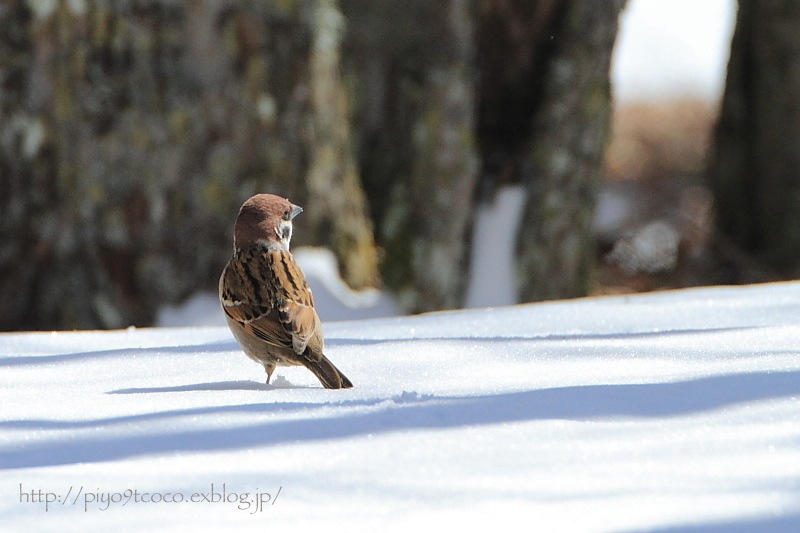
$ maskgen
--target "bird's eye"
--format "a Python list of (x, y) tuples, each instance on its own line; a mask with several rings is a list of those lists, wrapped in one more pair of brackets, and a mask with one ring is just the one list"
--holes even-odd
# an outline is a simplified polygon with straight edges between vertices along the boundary
[(291, 212), (290, 210), (286, 210), (283, 214), (282, 218), (284, 219), (282, 220), (290, 220), (290, 216)]

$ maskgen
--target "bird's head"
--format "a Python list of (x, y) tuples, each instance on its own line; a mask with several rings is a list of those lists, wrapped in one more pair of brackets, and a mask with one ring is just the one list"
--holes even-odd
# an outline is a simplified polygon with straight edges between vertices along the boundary
[(234, 228), (234, 248), (238, 250), (257, 244), (261, 244), (268, 247), (284, 249), (288, 251), (292, 234), (292, 219), (303, 211), (301, 207), (294, 205), (286, 199), (272, 194), (257, 194), (244, 202), (237, 217)]

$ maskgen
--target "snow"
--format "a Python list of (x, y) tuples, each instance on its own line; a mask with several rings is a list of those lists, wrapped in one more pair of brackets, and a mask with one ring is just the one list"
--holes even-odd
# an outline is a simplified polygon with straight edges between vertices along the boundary
[[(796, 530), (800, 521), (800, 282), (729, 288), (707, 288), (621, 297), (608, 297), (325, 324), (328, 355), (357, 386), (347, 391), (325, 391), (304, 368), (278, 368), (276, 386), (263, 385), (264, 371), (244, 356), (225, 327), (131, 329), (111, 332), (18, 333), (0, 335), (0, 405), (0, 523), (12, 530), (187, 530), (199, 528), (364, 530), (378, 526), (393, 531), (438, 527), (513, 527), (522, 519), (542, 530), (596, 531), (688, 528), (704, 531), (757, 529)], [(142, 493), (151, 498), (183, 496), (185, 503), (143, 503)], [(255, 494), (269, 503), (257, 508)]]
[(521, 185), (500, 186), (493, 198), (486, 202), (481, 202), (477, 206), (473, 228), (470, 263), (471, 267), (464, 305), (469, 308), (509, 305), (517, 302), (517, 292), (514, 283), (514, 261), (517, 233), (504, 230), (518, 227), (524, 207), (524, 189)]

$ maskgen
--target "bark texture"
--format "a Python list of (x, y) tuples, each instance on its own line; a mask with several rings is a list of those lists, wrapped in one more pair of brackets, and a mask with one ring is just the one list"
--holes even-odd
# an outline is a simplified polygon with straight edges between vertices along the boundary
[(740, 0), (720, 118), (717, 129), (715, 151), (709, 174), (715, 198), (718, 229), (723, 238), (758, 258), (776, 272), (788, 277), (800, 276), (800, 145), (796, 142), (800, 135), (800, 3), (784, 0)]
[(152, 324), (157, 310), (201, 290), (215, 290), (217, 278), (230, 253), (232, 225), (241, 202), (256, 192), (279, 193), (307, 209), (298, 220), (293, 246), (322, 245), (333, 249), (345, 280), (355, 289), (384, 282), (408, 312), (460, 307), (465, 294), (472, 220), (476, 202), (486, 200), (498, 184), (517, 181), (527, 186), (526, 212), (518, 242), (520, 294), (523, 300), (582, 295), (588, 286), (592, 250), (589, 227), (609, 115), (608, 67), (622, 1), (550, 0), (268, 0), (258, 2), (145, 0), (13, 0), (0, 4), (0, 295), (0, 329), (107, 328)]
[(232, 223), (241, 202), (255, 192), (276, 192), (298, 203), (319, 203), (319, 190), (325, 186), (343, 192), (329, 204), (348, 213), (347, 224), (325, 225), (330, 209), (310, 209), (299, 225), (297, 244), (327, 244), (337, 253), (347, 279), (359, 286), (378, 278), (368, 219), (355, 174), (337, 58), (337, 4), (326, 0), (297, 2), (152, 2), (8, 2), (0, 8), (2, 103), (0, 109), (0, 178), (1, 182), (0, 289), (9, 296), (0, 302), (0, 329), (112, 327), (150, 324), (159, 306), (176, 302), (198, 290), (211, 288), (230, 251)]
[(378, 235), (383, 251), (382, 271), (386, 284), (395, 292), (402, 307), (411, 312), (460, 307), (463, 300), (468, 273), (468, 247), (473, 209), (473, 199), (478, 167), (474, 135), (475, 50), (474, 41), (474, 3), (469, 0), (450, 0), (439, 2), (413, 0), (404, 3), (390, 2), (352, 1), (342, 3), (352, 27), (349, 61), (356, 80), (355, 95), (361, 106), (356, 116), (360, 142), (360, 158), (365, 188), (370, 199)]
[(553, 12), (552, 38), (548, 42), (544, 60), (534, 74), (541, 79), (541, 86), (521, 167), (521, 173), (526, 192), (524, 212), (517, 239), (517, 279), (520, 301), (526, 301), (583, 296), (587, 294), (591, 285), (595, 253), (591, 230), (596, 190), (602, 175), (602, 161), (610, 127), (611, 103), (609, 72), (611, 55), (616, 38), (618, 17), (625, 1), (591, 2), (579, 1), (561, 3)]

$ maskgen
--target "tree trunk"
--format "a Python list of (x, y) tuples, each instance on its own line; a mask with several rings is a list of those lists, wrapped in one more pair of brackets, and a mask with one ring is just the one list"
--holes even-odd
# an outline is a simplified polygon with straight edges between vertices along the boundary
[(383, 278), (409, 312), (460, 307), (468, 277), (469, 241), (475, 198), (486, 198), (489, 185), (476, 192), (479, 173), (486, 183), (518, 179), (528, 186), (526, 217), (518, 236), (522, 299), (578, 295), (586, 289), (591, 256), (589, 224), (608, 120), (608, 63), (622, 1), (527, 0), (341, 0), (311, 0), (292, 2), (167, 1), (131, 2), (16, 1), (0, 8), (0, 211), (0, 329), (114, 327), (151, 324), (157, 309), (201, 290), (211, 290), (230, 252), (232, 222), (242, 200), (257, 192), (276, 192), (305, 207), (292, 245), (327, 245), (335, 251), (346, 281), (358, 287), (375, 283), (379, 257)]
[[(336, 5), (326, 0), (289, 3), (155, 2), (9, 2), (0, 11), (2, 99), (0, 110), (0, 172), (2, 220), (0, 227), (0, 329), (114, 327), (151, 324), (158, 307), (176, 302), (200, 289), (211, 290), (231, 250), (233, 220), (242, 201), (256, 192), (274, 192), (317, 207), (324, 187), (342, 188), (346, 198), (334, 206), (347, 212), (347, 223), (322, 231), (314, 217), (331, 216), (321, 208), (305, 215), (310, 231), (298, 230), (296, 243), (328, 245), (338, 253), (347, 278), (358, 283), (377, 278), (366, 213), (359, 195), (347, 127), (336, 130), (336, 122), (346, 123), (337, 59), (335, 31), (314, 26), (335, 19)], [(314, 174), (312, 194), (306, 187), (308, 173)]]
[(715, 198), (719, 233), (784, 276), (795, 277), (800, 274), (800, 148), (796, 140), (800, 137), (800, 4), (789, 0), (740, 0), (736, 27), (733, 38), (720, 119), (717, 127), (715, 152), (709, 174)]
[[(517, 235), (516, 277), (519, 301), (528, 301), (584, 295), (589, 291), (595, 257), (591, 229), (596, 187), (600, 179), (611, 113), (609, 67), (623, 1), (591, 2), (580, 0), (486, 0), (481, 3), (478, 33), (478, 55), (481, 68), (478, 105), (478, 138), (483, 165), (478, 198), (482, 201), (490, 198), (498, 185), (521, 182), (526, 190), (523, 216)], [(514, 228), (497, 228), (497, 231), (514, 231)]]
[(524, 212), (517, 239), (517, 280), (520, 300), (524, 301), (583, 296), (590, 290), (595, 253), (591, 230), (596, 190), (601, 178), (603, 156), (608, 136), (611, 110), (609, 72), (611, 55), (616, 37), (618, 17), (625, 1), (595, 2), (575, 0), (565, 2), (553, 11), (552, 37), (548, 42), (541, 69), (532, 73), (541, 87), (535, 106), (531, 128), (521, 165), (522, 180), (526, 187)]
[(317, 0), (314, 22), (314, 33), (311, 60), (311, 76), (314, 129), (310, 147), (312, 158), (307, 180), (309, 192), (308, 211), (313, 218), (316, 241), (328, 244), (336, 253), (344, 280), (353, 288), (358, 289), (379, 285), (378, 264), (371, 223), (366, 207), (366, 200), (361, 184), (351, 133), (351, 120), (345, 88), (341, 79), (340, 44), (344, 20), (334, 0)]
[(402, 307), (412, 312), (459, 307), (463, 300), (467, 278), (468, 247), (477, 164), (474, 142), (474, 14), (471, 0), (381, 2), (352, 0), (342, 3), (350, 25), (348, 62), (356, 80), (355, 99), (362, 104), (355, 116), (360, 138), (360, 162), (383, 254), (382, 274), (387, 285), (394, 290)]

